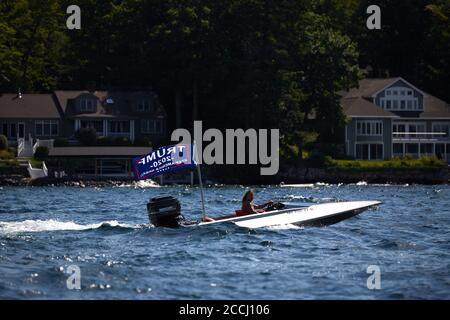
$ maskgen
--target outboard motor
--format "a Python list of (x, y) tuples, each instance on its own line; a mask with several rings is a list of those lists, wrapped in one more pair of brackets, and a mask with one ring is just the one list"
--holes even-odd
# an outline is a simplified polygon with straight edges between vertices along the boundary
[(179, 222), (181, 214), (181, 209), (180, 202), (175, 198), (171, 196), (164, 196), (162, 197), (156, 197), (151, 199), (147, 206), (150, 222), (156, 227), (169, 227), (174, 228), (179, 227)]

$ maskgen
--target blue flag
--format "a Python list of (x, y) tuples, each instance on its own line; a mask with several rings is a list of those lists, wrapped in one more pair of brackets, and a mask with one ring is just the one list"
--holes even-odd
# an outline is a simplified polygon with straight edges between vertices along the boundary
[(135, 180), (143, 180), (163, 174), (183, 169), (191, 169), (196, 167), (197, 163), (195, 159), (195, 146), (190, 144), (176, 144), (178, 145), (165, 146), (158, 148), (147, 155), (133, 158), (132, 163), (134, 176)]

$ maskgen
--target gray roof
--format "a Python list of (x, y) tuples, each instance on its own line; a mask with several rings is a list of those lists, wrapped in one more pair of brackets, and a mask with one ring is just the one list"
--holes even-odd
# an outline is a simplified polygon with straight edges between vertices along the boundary
[(390, 84), (394, 83), (403, 78), (398, 77), (394, 78), (369, 78), (363, 79), (359, 81), (359, 88), (353, 88), (346, 92), (340, 92), (341, 96), (345, 98), (364, 97), (371, 97), (373, 94), (382, 89)]
[[(389, 112), (376, 105), (371, 102), (371, 96), (386, 87), (398, 81), (407, 81), (400, 77), (395, 78), (375, 79), (368, 78), (359, 81), (359, 87), (350, 89), (349, 91), (338, 93), (342, 96), (341, 103), (344, 114), (350, 117), (400, 117), (409, 117), (406, 112)], [(414, 118), (450, 118), (450, 108), (449, 104), (427, 93), (422, 92), (424, 101), (424, 111), (415, 114)]]
[(50, 149), (49, 154), (50, 157), (124, 157), (128, 158), (135, 157), (148, 154), (152, 151), (151, 147), (120, 146), (95, 146), (87, 147), (84, 146), (80, 147), (57, 147)]
[(420, 113), (419, 117), (422, 118), (450, 118), (450, 108), (449, 104), (442, 100), (438, 99), (438, 98), (428, 94), (425, 94), (424, 99), (425, 110), (424, 111)]
[(56, 104), (51, 94), (23, 94), (20, 99), (17, 94), (0, 94), (0, 118), (32, 118), (36, 119), (57, 118), (61, 117)]
[[(133, 105), (135, 97), (148, 96), (153, 97), (152, 101), (156, 107), (154, 111), (150, 112), (152, 116), (166, 118), (166, 113), (163, 107), (159, 102), (156, 95), (150, 91), (98, 91), (90, 92), (85, 90), (71, 91), (56, 90), (55, 94), (63, 111), (68, 117), (75, 118), (127, 118), (134, 119), (142, 117), (142, 113), (137, 114), (133, 114)], [(97, 103), (96, 112), (79, 114), (75, 110), (74, 100), (82, 95), (91, 95), (97, 99)], [(112, 99), (113, 103), (111, 104), (106, 103), (106, 99)]]
[(345, 115), (351, 117), (373, 117), (394, 118), (398, 117), (398, 116), (375, 105), (369, 101), (364, 98), (359, 98), (356, 97), (352, 98), (346, 98), (342, 99), (341, 104)]

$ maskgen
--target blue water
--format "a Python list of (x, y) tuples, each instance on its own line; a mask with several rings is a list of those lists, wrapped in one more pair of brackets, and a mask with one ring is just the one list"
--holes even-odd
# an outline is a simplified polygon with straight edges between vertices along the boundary
[[(180, 199), (185, 217), (194, 219), (199, 216), (200, 205), (198, 189), (189, 187), (170, 187), (139, 189), (133, 187), (113, 188), (39, 187), (28, 188), (0, 187), (0, 299), (7, 299), (292, 299), (450, 299), (450, 186), (330, 185), (317, 185), (303, 188), (256, 187), (255, 202), (269, 200), (319, 202), (350, 200), (380, 200), (384, 204), (378, 209), (365, 212), (359, 216), (324, 228), (299, 228), (291, 226), (250, 230), (231, 225), (176, 229), (154, 228), (149, 226), (145, 206), (150, 197), (158, 195), (174, 195)], [(239, 186), (227, 187), (210, 187), (205, 190), (209, 215), (227, 213), (239, 207), (239, 200), (245, 189)], [(74, 265), (81, 269), (80, 290), (69, 290), (67, 286), (67, 268)], [(377, 265), (380, 269), (381, 289), (368, 290), (368, 265)]]

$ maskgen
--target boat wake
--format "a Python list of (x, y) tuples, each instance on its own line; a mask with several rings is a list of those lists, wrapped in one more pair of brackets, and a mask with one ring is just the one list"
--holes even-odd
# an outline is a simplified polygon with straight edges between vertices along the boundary
[(156, 181), (150, 180), (142, 180), (138, 181), (134, 181), (134, 182), (130, 184), (126, 184), (126, 183), (116, 186), (116, 187), (121, 188), (131, 188), (138, 189), (153, 188), (157, 188), (161, 187)]
[(286, 224), (282, 225), (278, 225), (266, 227), (269, 230), (281, 230), (298, 229), (304, 229), (304, 227), (302, 227), (292, 224)]
[(63, 231), (67, 230), (80, 231), (84, 230), (118, 228), (135, 229), (137, 226), (126, 224), (122, 224), (115, 220), (102, 222), (93, 224), (82, 225), (71, 221), (66, 222), (51, 219), (49, 220), (31, 220), (8, 222), (0, 222), (0, 234), (6, 234), (25, 233), (34, 232), (57, 231)]

